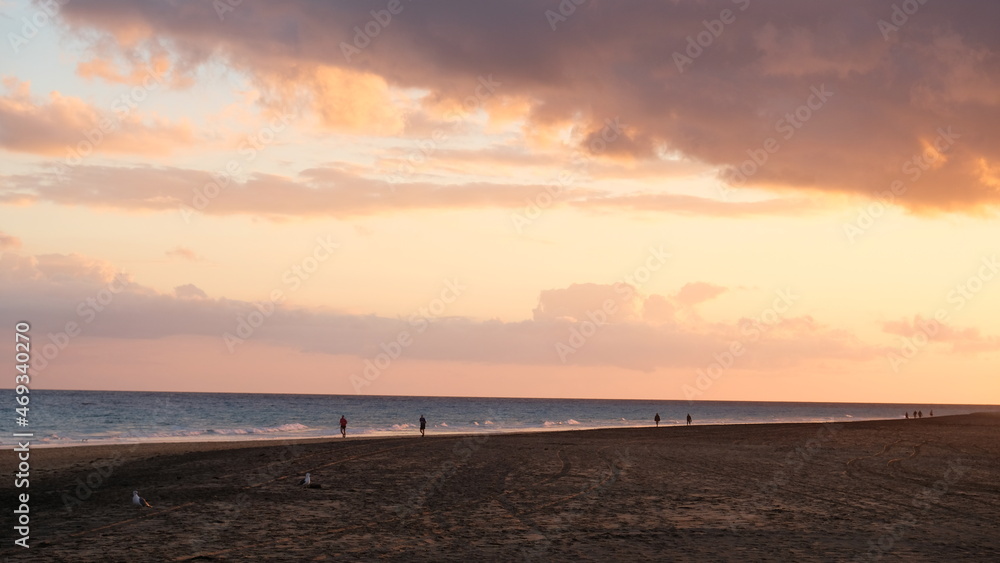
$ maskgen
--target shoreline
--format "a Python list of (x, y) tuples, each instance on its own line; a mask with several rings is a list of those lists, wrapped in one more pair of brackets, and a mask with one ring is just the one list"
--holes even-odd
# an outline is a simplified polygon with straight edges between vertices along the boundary
[[(237, 439), (224, 438), (200, 440), (183, 437), (167, 440), (113, 441), (90, 443), (84, 441), (68, 443), (33, 443), (31, 448), (40, 450), (88, 447), (129, 447), (149, 445), (190, 444), (258, 444), (264, 446), (293, 441), (305, 443), (342, 439), (338, 433), (328, 435), (303, 437), (283, 436)], [(589, 426), (564, 425), (549, 427), (523, 428), (514, 430), (452, 431), (430, 431), (427, 436), (477, 436), (484, 435), (493, 436), (517, 434), (524, 434), (639, 429), (657, 427), (645, 425)], [(864, 422), (883, 422), (917, 420), (922, 419), (889, 418), (853, 419), (846, 420), (816, 420), (800, 421), (695, 423), (690, 426), (707, 427), (726, 427), (825, 424), (848, 424)], [(419, 437), (418, 430), (407, 431), (353, 434), (347, 436), (353, 440), (374, 440)], [(929, 420), (975, 415), (1000, 416), (1000, 411), (982, 411), (968, 413), (924, 417)], [(679, 428), (688, 426), (682, 423), (661, 424), (659, 428)], [(0, 445), (0, 451), (12, 451), (17, 445)], [(38, 438), (29, 438), (33, 442)]]
[[(322, 436), (298, 437), (293, 436), (238, 439), (217, 439), (201, 440), (177, 439), (158, 441), (129, 441), (115, 442), (111, 441), (92, 443), (85, 442), (63, 443), (40, 443), (32, 445), (32, 449), (57, 449), (87, 447), (129, 447), (149, 445), (218, 444), (259, 444), (263, 446), (273, 445), (277, 442), (298, 442), (307, 443), (346, 439), (338, 434)], [(457, 431), (440, 431), (428, 432), (427, 436), (491, 436), (548, 433), (657, 428), (653, 425), (629, 425), (594, 427), (569, 425), (568, 427), (543, 427), (505, 431), (501, 430), (486, 430), (477, 432)], [(690, 425), (702, 427), (716, 427), (795, 424), (844, 424), (858, 422), (890, 421), (896, 419), (853, 419), (841, 421), (805, 421), (705, 423)], [(419, 431), (414, 430), (405, 432), (386, 432), (379, 434), (372, 433), (348, 435), (350, 440), (374, 440), (419, 437)], [(688, 426), (681, 423), (661, 424), (658, 428), (679, 428)], [(0, 451), (11, 450), (17, 446), (13, 445), (0, 445)], [(966, 416), (964, 415), (946, 415), (950, 416)]]

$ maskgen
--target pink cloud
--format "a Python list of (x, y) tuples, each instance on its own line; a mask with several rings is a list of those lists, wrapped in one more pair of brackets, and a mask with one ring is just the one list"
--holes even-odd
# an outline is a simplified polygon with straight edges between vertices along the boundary
[[(275, 219), (303, 216), (350, 217), (424, 209), (504, 208), (522, 212), (527, 203), (552, 190), (551, 185), (472, 182), (461, 184), (438, 184), (427, 182), (390, 183), (384, 179), (368, 177), (348, 166), (307, 169), (292, 177), (254, 173), (245, 183), (227, 179), (221, 183), (209, 173), (197, 170), (166, 167), (114, 167), (81, 165), (59, 172), (39, 172), (34, 174), (0, 177), (0, 202), (16, 205), (45, 201), (66, 205), (83, 205), (132, 211), (161, 211), (223, 215), (253, 215)], [(821, 205), (789, 200), (774, 200), (762, 202), (730, 202), (690, 196), (656, 195), (621, 195), (590, 188), (563, 187), (555, 206), (568, 205), (589, 211), (626, 209), (656, 213), (728, 217), (783, 215), (821, 210)]]
[(165, 255), (172, 258), (177, 258), (190, 261), (200, 261), (204, 259), (197, 255), (196, 252), (188, 248), (181, 246), (179, 246), (171, 250), (165, 252)]
[(713, 299), (729, 290), (728, 288), (705, 282), (693, 282), (684, 285), (675, 296), (675, 300), (679, 303), (685, 306), (691, 306)]
[(12, 249), (20, 247), (22, 243), (19, 238), (0, 231), (0, 250), (8, 249)]
[(177, 286), (174, 291), (176, 297), (180, 299), (208, 299), (208, 295), (203, 290), (192, 284), (184, 284), (186, 285)]
[[(162, 294), (126, 278), (118, 282), (114, 268), (107, 262), (75, 255), (20, 256), (7, 252), (0, 257), (0, 279), (4, 280), (7, 298), (0, 305), (0, 314), (15, 316), (31, 310), (33, 326), (42, 334), (61, 331), (71, 321), (85, 328), (86, 337), (125, 340), (182, 337), (212, 337), (220, 348), (238, 355), (245, 344), (253, 342), (299, 352), (372, 358), (381, 352), (385, 343), (406, 331), (412, 341), (405, 354), (408, 360), (520, 365), (564, 365), (556, 345), (570, 342), (587, 322), (600, 326), (565, 363), (582, 366), (609, 366), (638, 371), (702, 368), (735, 340), (752, 343), (742, 365), (759, 369), (785, 367), (819, 359), (867, 360), (877, 351), (844, 334), (810, 321), (808, 331), (793, 330), (798, 320), (792, 317), (754, 335), (738, 323), (708, 324), (696, 318), (653, 323), (644, 322), (641, 302), (635, 293), (616, 292), (611, 285), (578, 284), (565, 289), (542, 291), (533, 321), (509, 322), (452, 317), (428, 317), (419, 321), (267, 305), (268, 316), (247, 334), (238, 321), (260, 312), (262, 304), (211, 297), (192, 284), (181, 285), (171, 294)], [(621, 312), (595, 322), (588, 314), (589, 308), (617, 297)]]
[(0, 200), (12, 203), (43, 200), (66, 205), (86, 205), (95, 207), (142, 211), (163, 211), (223, 215), (246, 214), (277, 219), (300, 216), (347, 217), (421, 209), (518, 208), (545, 190), (547, 186), (476, 183), (445, 185), (415, 182), (403, 184), (392, 184), (380, 179), (372, 179), (335, 168), (303, 170), (296, 178), (257, 173), (242, 183), (226, 179), (223, 186), (209, 173), (190, 169), (146, 167), (124, 168), (80, 165), (62, 174), (42, 172), (30, 175), (0, 177)]
[(926, 318), (920, 315), (915, 315), (912, 320), (905, 319), (897, 321), (890, 321), (883, 323), (883, 331), (888, 334), (904, 337), (908, 339), (920, 338), (932, 343), (949, 344), (953, 353), (964, 354), (976, 354), (986, 352), (994, 352), (1000, 350), (1000, 336), (991, 336), (983, 335), (979, 329), (974, 327), (958, 328), (932, 318)]
[(0, 255), (0, 279), (11, 282), (79, 283), (105, 284), (114, 279), (120, 272), (109, 262), (76, 254), (51, 254), (32, 256), (24, 256), (14, 253), (8, 252)]
[(584, 321), (596, 315), (611, 321), (633, 320), (639, 317), (640, 300), (633, 287), (626, 284), (606, 285), (586, 283), (584, 284), (574, 284), (564, 289), (545, 290), (540, 293), (537, 307), (533, 311), (534, 321), (548, 321), (563, 320), (571, 322)]

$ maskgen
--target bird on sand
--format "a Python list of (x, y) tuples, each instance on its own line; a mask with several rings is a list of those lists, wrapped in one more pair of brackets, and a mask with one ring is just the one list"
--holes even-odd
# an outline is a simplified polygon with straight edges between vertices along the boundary
[(307, 472), (305, 476), (298, 484), (298, 485), (303, 486), (309, 486), (311, 481), (311, 474)]
[(145, 507), (151, 507), (147, 500), (139, 495), (137, 490), (133, 491), (132, 503), (140, 508)]

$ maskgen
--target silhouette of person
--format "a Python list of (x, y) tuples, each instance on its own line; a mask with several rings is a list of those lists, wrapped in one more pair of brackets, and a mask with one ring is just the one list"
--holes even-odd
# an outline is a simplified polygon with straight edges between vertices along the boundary
[(419, 421), (419, 427), (421, 436), (423, 437), (425, 433), (426, 421), (423, 415), (421, 415)]
[(918, 412), (918, 418), (922, 418), (922, 410), (921, 410), (919, 411)]
[(929, 415), (929, 416), (933, 417), (934, 415), (933, 410), (930, 410)]
[(686, 421), (687, 426), (692, 424), (692, 418), (690, 414), (687, 414)]
[(917, 411), (915, 411), (917, 410), (913, 411), (913, 418), (917, 418)]
[(654, 421), (656, 425), (657, 428), (661, 419), (659, 413), (656, 413), (654, 417)]
[(343, 414), (340, 420), (340, 428), (342, 436), (346, 438), (347, 419), (346, 419), (344, 415)]
[(907, 412), (905, 412), (904, 415), (906, 419), (909, 419), (909, 413)]

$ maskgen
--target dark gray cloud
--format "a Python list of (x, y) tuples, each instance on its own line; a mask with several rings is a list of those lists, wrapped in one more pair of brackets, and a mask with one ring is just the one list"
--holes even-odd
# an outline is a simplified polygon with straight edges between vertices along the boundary
[[(907, 189), (895, 202), (917, 210), (962, 210), (995, 205), (1000, 197), (1000, 110), (1000, 37), (993, 26), (1000, 18), (1000, 4), (967, 0), (925, 2), (911, 15), (894, 14), (894, 0), (847, 0), (831, 3), (790, 0), (709, 0), (701, 2), (587, 1), (552, 29), (546, 10), (558, 10), (559, 2), (519, 0), (486, 3), (457, 1), (401, 2), (403, 10), (385, 24), (370, 24), (379, 33), (347, 60), (342, 49), (389, 2), (245, 1), (220, 17), (211, 3), (74, 0), (60, 14), (78, 32), (115, 34), (131, 50), (169, 49), (177, 61), (175, 72), (188, 72), (213, 59), (250, 74), (265, 88), (302, 77), (314, 67), (337, 67), (373, 73), (395, 86), (427, 89), (435, 99), (463, 100), (483, 75), (501, 82), (497, 95), (530, 100), (529, 127), (582, 119), (592, 141), (606, 119), (618, 116), (627, 135), (606, 153), (648, 160), (665, 150), (724, 169), (733, 184), (793, 190), (821, 190), (867, 194), (888, 189), (897, 180)], [(946, 142), (940, 141), (940, 129), (954, 132)], [(704, 44), (689, 49), (689, 37)], [(914, 163), (914, 158), (932, 158), (932, 162)]]

